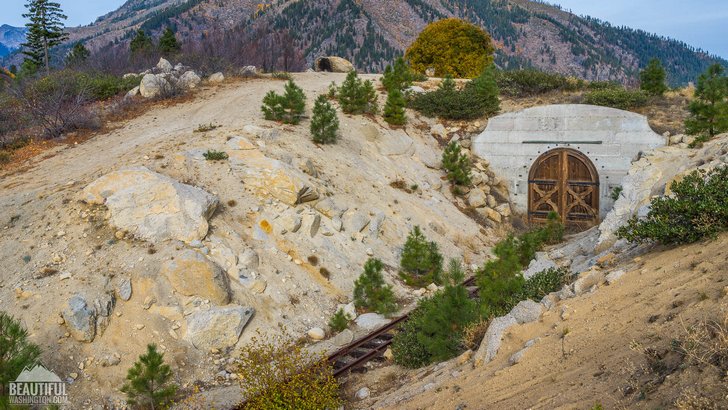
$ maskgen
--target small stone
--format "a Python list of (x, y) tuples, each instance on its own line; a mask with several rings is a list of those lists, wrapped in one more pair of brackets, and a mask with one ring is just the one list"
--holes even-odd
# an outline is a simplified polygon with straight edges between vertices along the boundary
[(459, 356), (458, 357), (456, 361), (458, 365), (462, 365), (466, 363), (472, 358), (473, 352), (472, 350), (467, 350)]
[(126, 278), (122, 279), (117, 290), (117, 292), (119, 296), (122, 300), (126, 301), (130, 300), (132, 293), (132, 287), (130, 279)]
[(606, 277), (606, 282), (611, 285), (612, 284), (620, 279), (624, 276), (625, 272), (624, 270), (618, 270), (608, 274)]
[(138, 324), (134, 327), (138, 330), (141, 330), (145, 328), (145, 325), (143, 324)]
[(149, 310), (154, 303), (156, 303), (156, 298), (152, 297), (154, 296), (149, 296), (147, 297), (146, 297), (142, 305), (143, 309), (148, 310)]
[(69, 375), (70, 378), (74, 380), (78, 378), (79, 374), (75, 372), (71, 372)]
[(56, 234), (57, 237), (62, 237), (66, 235), (66, 232), (62, 230), (60, 232), (59, 230)]
[(115, 238), (118, 240), (122, 240), (124, 238), (125, 234), (125, 232), (120, 230), (115, 232)]
[(366, 251), (367, 256), (373, 256), (374, 254), (373, 250), (371, 248), (367, 248)]
[(325, 331), (318, 327), (314, 327), (316, 328), (311, 328), (307, 333), (308, 336), (313, 340), (323, 340), (325, 337)]
[(393, 352), (391, 348), (387, 348), (383, 355), (384, 358), (389, 361), (393, 361), (394, 359), (394, 357)]
[(364, 387), (360, 389), (355, 393), (355, 398), (358, 400), (363, 400), (369, 397), (370, 395), (370, 389), (366, 387)]

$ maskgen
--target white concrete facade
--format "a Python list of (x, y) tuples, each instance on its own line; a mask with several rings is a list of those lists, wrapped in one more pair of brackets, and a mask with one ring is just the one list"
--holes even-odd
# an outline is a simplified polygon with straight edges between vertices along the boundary
[(614, 201), (611, 197), (612, 189), (619, 186), (629, 170), (632, 162), (639, 158), (641, 154), (666, 144), (666, 138), (653, 132), (644, 116), (634, 113), (606, 107), (575, 104), (541, 106), (501, 115), (490, 119), (487, 128), (473, 141), (473, 153), (489, 162), (492, 171), (508, 183), (511, 201), (517, 211), (526, 215), (528, 208), (528, 177), (533, 163), (543, 154), (555, 148), (569, 148), (581, 152), (591, 160), (599, 175), (600, 189), (600, 220), (612, 208)]

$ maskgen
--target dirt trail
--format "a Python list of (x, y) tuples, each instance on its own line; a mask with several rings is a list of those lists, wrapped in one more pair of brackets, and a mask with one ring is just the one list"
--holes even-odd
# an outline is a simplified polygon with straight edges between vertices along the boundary
[[(605, 408), (672, 408), (677, 398), (698, 394), (709, 398), (718, 409), (728, 407), (728, 388), (717, 369), (707, 365), (700, 373), (696, 367), (687, 366), (685, 370), (665, 375), (651, 371), (645, 349), (651, 349), (663, 357), (658, 363), (670, 368), (671, 362), (670, 344), (685, 338), (685, 329), (708, 319), (728, 324), (728, 234), (716, 240), (670, 249), (659, 249), (623, 266), (628, 271), (620, 281), (580, 297), (561, 302), (538, 322), (514, 327), (506, 334), (496, 360), (473, 370), (469, 361), (465, 366), (452, 363), (409, 372), (393, 367), (372, 372), (350, 387), (355, 390), (363, 385), (372, 387), (372, 401), (359, 403), (362, 408), (431, 409), (556, 409), (591, 409), (597, 402)], [(508, 357), (522, 348), (525, 342), (536, 337), (540, 338), (517, 365), (509, 366)], [(398, 380), (387, 385), (380, 380)], [(386, 391), (399, 384), (400, 389)], [(662, 383), (650, 384), (663, 378)]]

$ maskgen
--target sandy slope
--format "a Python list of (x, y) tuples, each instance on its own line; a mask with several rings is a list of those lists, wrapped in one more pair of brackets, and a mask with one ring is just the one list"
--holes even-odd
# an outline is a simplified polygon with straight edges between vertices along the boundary
[[(394, 366), (373, 372), (349, 386), (352, 391), (371, 382), (372, 399), (357, 404), (363, 408), (432, 409), (555, 409), (588, 409), (598, 402), (606, 408), (672, 408), (678, 398), (697, 394), (707, 397), (713, 408), (728, 408), (728, 385), (714, 366), (695, 367), (691, 362), (679, 360), (668, 350), (673, 340), (685, 340), (685, 330), (700, 321), (715, 320), (728, 325), (728, 234), (716, 240), (670, 249), (661, 248), (616, 267), (628, 270), (626, 275), (613, 285), (601, 287), (591, 294), (561, 302), (538, 322), (514, 327), (507, 333), (495, 362), (473, 370), (471, 364), (458, 365), (457, 360), (416, 371), (405, 371)], [(654, 349), (666, 365), (683, 364), (676, 372), (656, 373), (650, 370), (645, 349)], [(529, 340), (536, 337), (541, 338), (526, 354), (519, 364), (508, 366), (508, 358)], [(398, 384), (400, 389), (386, 391)], [(655, 382), (665, 376), (663, 383)]]

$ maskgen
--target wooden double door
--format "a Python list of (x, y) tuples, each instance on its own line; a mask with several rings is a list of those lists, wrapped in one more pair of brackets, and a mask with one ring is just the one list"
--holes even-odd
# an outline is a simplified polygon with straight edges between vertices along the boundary
[(587, 228), (599, 223), (599, 177), (593, 164), (585, 155), (578, 151), (567, 148), (557, 148), (544, 153), (535, 161), (529, 173), (528, 186), (528, 207), (529, 221), (538, 223), (547, 221), (549, 213), (556, 212), (564, 225), (577, 228)]

